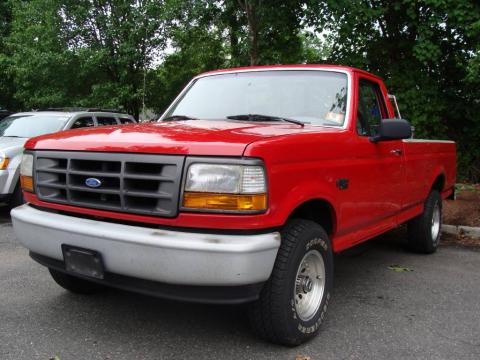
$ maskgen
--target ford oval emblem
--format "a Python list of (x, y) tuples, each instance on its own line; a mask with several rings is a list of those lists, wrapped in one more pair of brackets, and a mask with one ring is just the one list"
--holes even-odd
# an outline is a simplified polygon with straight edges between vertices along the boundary
[(91, 188), (97, 188), (101, 186), (102, 184), (102, 183), (99, 179), (95, 178), (87, 178), (85, 181), (86, 186), (90, 187)]

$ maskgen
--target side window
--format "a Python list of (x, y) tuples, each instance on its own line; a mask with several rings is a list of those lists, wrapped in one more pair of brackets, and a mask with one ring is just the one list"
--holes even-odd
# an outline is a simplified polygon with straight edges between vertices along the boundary
[(120, 123), (123, 124), (130, 124), (134, 123), (131, 119), (127, 118), (119, 118)]
[(111, 117), (97, 117), (98, 126), (104, 126), (113, 125), (117, 125), (117, 122), (115, 118)]
[(360, 80), (359, 87), (358, 112), (357, 113), (357, 131), (360, 136), (376, 136), (381, 119), (386, 118), (386, 109), (383, 97), (379, 85), (373, 82), (365, 80)]
[(71, 129), (76, 129), (81, 128), (92, 127), (94, 126), (94, 122), (92, 117), (83, 117), (79, 118), (72, 124)]

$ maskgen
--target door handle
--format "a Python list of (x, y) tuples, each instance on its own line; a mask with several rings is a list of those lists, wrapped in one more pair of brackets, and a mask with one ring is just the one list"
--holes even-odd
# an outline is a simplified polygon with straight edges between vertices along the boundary
[(393, 155), (400, 156), (402, 154), (402, 150), (400, 149), (394, 149), (389, 152)]

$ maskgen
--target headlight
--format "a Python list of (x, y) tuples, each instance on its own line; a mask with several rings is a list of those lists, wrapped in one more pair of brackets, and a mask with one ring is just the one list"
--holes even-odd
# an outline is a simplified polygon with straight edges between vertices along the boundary
[(216, 164), (196, 163), (191, 165), (188, 169), (186, 177), (183, 201), (183, 208), (192, 209), (200, 209), (216, 211), (257, 212), (266, 210), (267, 201), (265, 172), (263, 166), (253, 165), (238, 165)]
[(4, 153), (0, 152), (0, 170), (6, 170), (9, 164), (9, 159)]
[(189, 167), (187, 175), (185, 191), (204, 192), (227, 193), (239, 194), (240, 193), (262, 193), (266, 192), (264, 171), (261, 166), (226, 165), (206, 164), (194, 164)]
[(33, 156), (34, 155), (25, 153), (23, 155), (20, 167), (20, 174), (21, 186), (24, 191), (34, 192), (33, 191)]

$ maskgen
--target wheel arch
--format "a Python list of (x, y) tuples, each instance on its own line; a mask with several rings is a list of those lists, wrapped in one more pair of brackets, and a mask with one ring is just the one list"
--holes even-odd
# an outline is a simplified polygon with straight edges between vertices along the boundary
[(444, 189), (446, 180), (446, 177), (443, 171), (440, 171), (435, 177), (433, 181), (431, 181), (430, 191), (432, 190), (436, 190), (441, 193)]
[(320, 198), (316, 198), (307, 200), (297, 206), (290, 214), (287, 219), (287, 221), (296, 218), (300, 218), (313, 221), (317, 223), (322, 226), (329, 236), (331, 237), (335, 234), (337, 226), (337, 219), (335, 210), (332, 204), (327, 200)]

